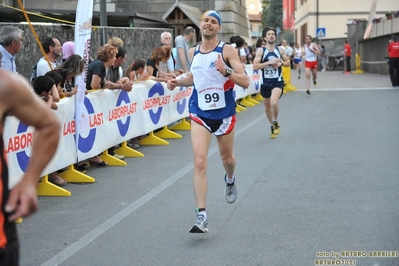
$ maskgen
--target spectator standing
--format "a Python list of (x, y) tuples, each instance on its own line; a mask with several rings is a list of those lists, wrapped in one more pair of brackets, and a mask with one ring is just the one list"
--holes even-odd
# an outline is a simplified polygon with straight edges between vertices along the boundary
[[(36, 190), (38, 181), (42, 172), (47, 164), (53, 157), (57, 148), (60, 132), (60, 124), (57, 118), (51, 110), (38, 97), (31, 93), (31, 87), (27, 81), (21, 76), (0, 69), (0, 176), (0, 196), (1, 200), (0, 221), (0, 247), (1, 251), (0, 260), (0, 265), (19, 265), (19, 243), (15, 221), (17, 218), (29, 216), (37, 210), (38, 206), (37, 194)], [(3, 130), (7, 113), (11, 113), (22, 122), (27, 125), (35, 127), (34, 138), (32, 145), (32, 151), (28, 166), (20, 182), (11, 190), (9, 190), (8, 171), (7, 161), (5, 157), (3, 134)]]
[(389, 70), (391, 82), (393, 87), (398, 87), (399, 85), (399, 46), (398, 37), (393, 35), (392, 36), (389, 45), (387, 49), (388, 50), (389, 66)]
[(293, 48), (289, 45), (288, 44), (286, 40), (284, 38), (282, 41), (282, 43), (281, 43), (285, 50), (285, 55), (291, 60), (292, 60), (293, 52)]
[(131, 91), (132, 87), (132, 82), (130, 82), (129, 78), (123, 76), (123, 72), (122, 67), (126, 60), (126, 50), (122, 47), (118, 46), (117, 49), (116, 59), (114, 61), (113, 65), (108, 67), (106, 70), (106, 73), (105, 80), (109, 81), (108, 89), (121, 89), (125, 91)]
[(262, 39), (264, 38), (258, 38), (257, 42), (256, 43), (255, 48), (256, 48), (254, 52), (254, 56), (255, 58), (256, 53), (258, 49), (262, 49), (262, 46), (263, 48), (266, 44), (264, 40)]
[(109, 88), (109, 86), (113, 86), (109, 82), (105, 80), (106, 73), (106, 69), (114, 64), (114, 62), (116, 59), (116, 55), (118, 51), (117, 48), (109, 44), (103, 45), (105, 46), (100, 47), (97, 53), (97, 60), (95, 60), (89, 64), (87, 72), (87, 76), (86, 89), (89, 90)]
[(166, 57), (166, 52), (163, 48), (158, 46), (159, 47), (154, 48), (151, 56), (147, 61), (147, 71), (150, 79), (160, 82), (166, 82), (167, 80), (167, 76), (166, 78), (165, 73), (160, 70), (160, 66), (159, 65)]
[(62, 60), (62, 47), (58, 39), (52, 37), (48, 37), (43, 40), (42, 45), (44, 51), (46, 55), (47, 59), (47, 61), (45, 57), (40, 58), (36, 66), (36, 77), (42, 76), (49, 71), (54, 70), (59, 64), (58, 60)]
[(244, 63), (245, 63), (246, 59), (246, 54), (245, 50), (243, 46), (244, 46), (245, 41), (241, 36), (237, 35), (238, 36), (231, 36), (230, 38), (230, 42), (233, 47), (236, 48), (237, 51), (241, 62)]
[(351, 62), (352, 49), (350, 45), (347, 40), (345, 40), (344, 47), (344, 52), (346, 65), (346, 69), (345, 74), (349, 74), (351, 73), (351, 69), (350, 60)]
[[(126, 51), (123, 47), (117, 46), (118, 53), (116, 54), (116, 58), (112, 66), (109, 66), (106, 70), (106, 75), (105, 79), (110, 82), (109, 83), (108, 89), (121, 89), (128, 92), (132, 90), (133, 84), (128, 77), (124, 77), (122, 67), (126, 60)], [(115, 147), (110, 147), (108, 150), (108, 154), (117, 158), (121, 160), (126, 156), (115, 153)]]
[[(160, 41), (160, 45), (159, 46), (169, 45), (171, 46), (172, 37), (171, 33), (167, 32), (163, 32), (161, 35)], [(172, 52), (170, 52), (170, 56), (168, 60), (167, 61), (168, 67), (172, 72), (175, 71), (175, 60), (174, 56)], [(172, 50), (172, 47), (171, 48)]]
[[(99, 48), (97, 54), (97, 59), (90, 63), (88, 67), (87, 74), (86, 89), (89, 90), (104, 89), (108, 88), (113, 89), (115, 85), (111, 82), (105, 79), (106, 73), (106, 69), (111, 66), (113, 66), (114, 62), (116, 59), (116, 54), (118, 53), (118, 49), (110, 44), (106, 44)], [(91, 164), (93, 163), (100, 167), (104, 167), (108, 164), (102, 160), (98, 155), (93, 157), (88, 160)], [(79, 169), (83, 164), (78, 164)]]
[(113, 46), (118, 47), (116, 46), (123, 47), (124, 45), (124, 44), (123, 40), (118, 37), (110, 37), (107, 42), (107, 44), (109, 44)]
[(320, 60), (321, 58), (320, 62), (322, 67), (322, 72), (326, 71), (327, 56), (327, 52), (324, 45), (321, 45), (320, 50), (321, 54), (320, 55)]
[(15, 62), (15, 55), (20, 52), (22, 45), (22, 30), (16, 27), (10, 26), (6, 26), (1, 28), (0, 33), (0, 51), (3, 55), (1, 62), (1, 68), (6, 69), (12, 72), (17, 73)]
[(70, 41), (66, 41), (68, 42), (63, 43), (62, 48), (62, 58), (63, 58), (62, 62), (66, 62), (64, 61), (70, 56), (74, 54), (75, 46), (74, 42)]
[[(188, 27), (183, 30), (183, 35), (177, 36), (175, 40), (177, 52), (175, 69), (181, 69), (185, 72), (183, 73), (189, 72), (191, 61), (188, 55), (189, 46), (189, 42), (194, 38), (195, 34), (195, 29), (191, 27)], [(147, 61), (147, 65), (149, 65), (148, 63)]]

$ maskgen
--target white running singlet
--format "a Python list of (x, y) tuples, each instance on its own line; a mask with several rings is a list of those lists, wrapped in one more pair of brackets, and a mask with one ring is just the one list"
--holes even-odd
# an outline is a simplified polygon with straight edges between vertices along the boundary
[[(307, 47), (309, 46), (307, 45), (305, 45), (305, 55), (306, 61), (310, 62), (314, 62), (317, 61), (317, 57), (315, 53)], [(313, 48), (313, 43), (311, 43), (310, 48)]]
[(294, 59), (301, 59), (302, 55), (302, 49), (300, 48), (294, 48), (295, 50), (294, 55)]
[[(193, 59), (190, 70), (193, 74), (193, 78), (198, 99), (198, 106), (201, 110), (205, 111), (219, 109), (224, 108), (226, 104), (224, 89), (224, 85), (229, 78), (225, 77), (218, 72), (215, 67), (215, 61), (221, 53), (224, 43), (221, 41), (216, 49), (207, 53), (196, 53)], [(225, 61), (224, 63), (225, 67), (227, 68)], [(200, 45), (195, 49), (198, 50)]]

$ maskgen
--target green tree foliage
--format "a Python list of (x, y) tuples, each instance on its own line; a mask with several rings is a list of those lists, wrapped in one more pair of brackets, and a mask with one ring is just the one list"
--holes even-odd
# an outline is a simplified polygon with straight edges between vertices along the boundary
[(275, 28), (278, 27), (282, 30), (282, 0), (263, 0), (263, 5), (262, 20), (262, 24), (263, 28), (267, 26), (270, 26)]

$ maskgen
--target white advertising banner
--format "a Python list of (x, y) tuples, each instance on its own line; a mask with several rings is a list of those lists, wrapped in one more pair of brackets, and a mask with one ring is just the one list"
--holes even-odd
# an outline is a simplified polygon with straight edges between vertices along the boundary
[[(61, 136), (55, 156), (45, 169), (43, 175), (66, 167), (76, 162), (90, 158), (117, 144), (135, 137), (146, 134), (188, 116), (189, 99), (193, 91), (193, 87), (178, 87), (172, 91), (168, 90), (165, 83), (160, 83), (149, 80), (144, 82), (134, 83), (132, 91), (128, 92), (117, 90), (101, 89), (83, 96), (83, 110), (87, 113), (88, 127), (76, 135), (75, 111), (75, 97), (62, 99), (58, 105), (58, 110), (54, 111), (61, 121)], [(3, 137), (9, 166), (10, 188), (14, 186), (21, 178), (28, 164), (31, 152), (33, 128), (26, 126), (14, 117), (10, 116), (6, 120)], [(249, 88), (245, 90), (235, 85), (236, 100), (260, 92), (260, 79), (258, 71), (253, 71), (251, 64), (245, 68), (251, 80)], [(75, 139), (75, 135), (79, 138), (77, 143)]]

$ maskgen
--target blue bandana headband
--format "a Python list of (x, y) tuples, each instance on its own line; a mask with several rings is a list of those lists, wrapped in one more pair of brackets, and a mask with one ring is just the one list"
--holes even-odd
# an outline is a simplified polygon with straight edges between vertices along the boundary
[(217, 11), (213, 10), (209, 10), (207, 11), (203, 14), (201, 21), (205, 16), (211, 16), (215, 18), (218, 22), (221, 27), (222, 21), (221, 15)]

